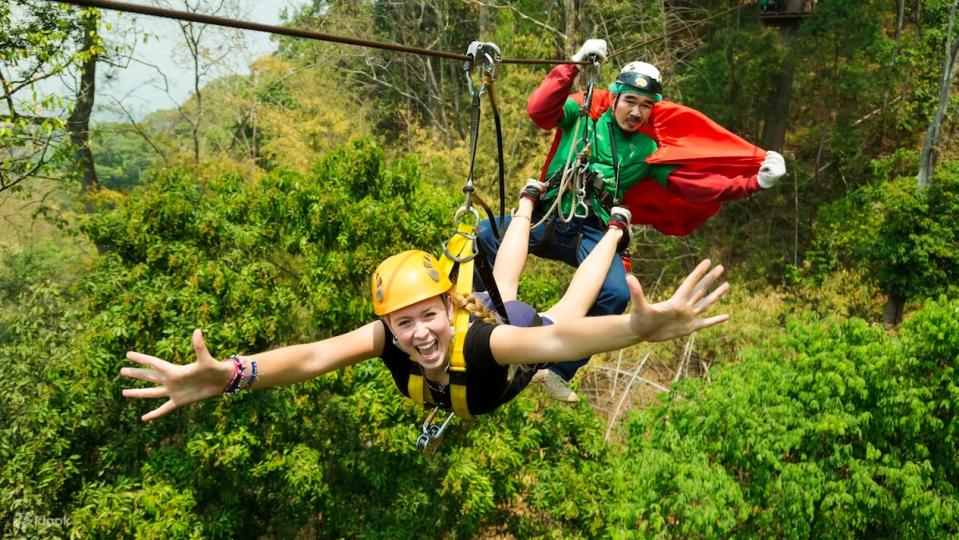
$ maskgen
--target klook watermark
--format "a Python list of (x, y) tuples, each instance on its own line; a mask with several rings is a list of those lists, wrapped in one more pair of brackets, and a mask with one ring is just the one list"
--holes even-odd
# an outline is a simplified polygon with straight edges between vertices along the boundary
[(69, 516), (54, 517), (37, 515), (31, 512), (15, 513), (13, 524), (15, 530), (33, 529), (39, 527), (44, 528), (57, 526), (62, 527), (70, 527), (70, 520)]

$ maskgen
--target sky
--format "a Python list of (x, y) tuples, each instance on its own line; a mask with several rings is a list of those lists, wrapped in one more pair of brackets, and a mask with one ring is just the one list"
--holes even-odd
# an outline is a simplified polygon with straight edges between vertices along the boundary
[[(104, 22), (111, 26), (103, 34), (109, 43), (120, 43), (132, 48), (131, 58), (124, 61), (122, 66), (99, 68), (98, 73), (97, 108), (94, 114), (94, 121), (109, 121), (126, 120), (127, 113), (137, 120), (155, 110), (172, 108), (186, 99), (192, 91), (193, 77), (192, 63), (182, 34), (175, 20), (104, 10)], [(205, 80), (232, 73), (248, 73), (251, 62), (257, 57), (272, 53), (276, 48), (267, 33), (209, 27), (204, 41), (210, 45), (212, 54), (225, 54), (221, 66), (208, 74)], [(235, 15), (220, 15), (266, 24), (279, 25), (282, 11), (286, 8), (291, 14), (297, 6), (305, 4), (307, 0), (277, 0), (268, 2), (252, 0), (236, 0), (240, 12)], [(134, 0), (129, 3), (151, 5), (146, 0)], [(235, 45), (228, 50), (215, 50), (229, 44)]]

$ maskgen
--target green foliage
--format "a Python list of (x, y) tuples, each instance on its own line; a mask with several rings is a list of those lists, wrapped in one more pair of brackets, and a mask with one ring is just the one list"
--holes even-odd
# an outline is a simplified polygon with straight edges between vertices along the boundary
[[(294, 387), (257, 392), (196, 404), (146, 426), (137, 417), (156, 404), (123, 400), (118, 372), (125, 349), (140, 349), (179, 363), (192, 360), (189, 331), (203, 326), (214, 355), (257, 350), (342, 332), (370, 319), (365, 277), (385, 254), (414, 246), (437, 247), (448, 227), (454, 200), (422, 178), (414, 159), (387, 160), (382, 149), (364, 139), (326, 155), (308, 176), (277, 170), (253, 182), (230, 176), (209, 179), (200, 187), (189, 173), (170, 172), (85, 225), (92, 240), (110, 249), (74, 286), (51, 284), (40, 277), (56, 267), (54, 256), (21, 257), (10, 267), (36, 275), (13, 288), (10, 275), (0, 271), (6, 303), (15, 294), (15, 309), (0, 309), (0, 354), (11, 361), (0, 383), (0, 404), (9, 412), (0, 423), (1, 519), (26, 536), (251, 537), (255, 535), (394, 538), (422, 536), (425, 526), (457, 538), (491, 535), (589, 537), (940, 537), (959, 534), (956, 457), (959, 342), (959, 303), (942, 298), (908, 319), (898, 339), (859, 320), (792, 318), (782, 334), (740, 328), (733, 339), (765, 343), (742, 353), (743, 363), (714, 370), (712, 384), (689, 380), (675, 387), (663, 403), (630, 418), (622, 447), (603, 443), (603, 427), (588, 406), (544, 405), (542, 393), (531, 388), (496, 413), (467, 426), (456, 424), (434, 456), (422, 456), (413, 445), (423, 412), (397, 394), (388, 372), (371, 361)], [(24, 516), (67, 517), (68, 525)], [(773, 313), (776, 307), (763, 304), (749, 309)], [(556, 293), (533, 283), (544, 297)]]
[(858, 190), (822, 210), (820, 214), (816, 256), (822, 272), (843, 264), (861, 269), (869, 280), (886, 293), (905, 299), (932, 297), (954, 290), (959, 273), (959, 166), (956, 161), (941, 164), (929, 190), (918, 191), (914, 177), (903, 177), (868, 188)]
[(79, 332), (75, 289), (52, 279), (65, 264), (60, 253), (42, 247), (5, 256), (0, 265), (0, 356), (3, 360), (4, 375), (0, 380), (0, 406), (6, 412), (0, 420), (0, 525), (0, 529), (14, 531), (21, 535), (61, 536), (66, 515), (63, 498), (56, 494), (69, 493), (76, 487), (70, 483), (84, 465), (74, 445), (82, 445), (82, 427), (90, 422), (85, 406), (98, 399), (85, 392), (73, 366), (61, 361), (69, 355), (71, 338)]
[(880, 537), (940, 538), (959, 534), (955, 440), (957, 425), (956, 363), (959, 359), (959, 342), (954, 338), (959, 322), (959, 302), (942, 300), (928, 305), (907, 322), (900, 339), (889, 339), (880, 328), (855, 320), (792, 319), (779, 343), (748, 351), (742, 364), (723, 370), (711, 386), (690, 380), (674, 388), (665, 404), (632, 417), (625, 453), (615, 459), (609, 535), (613, 536), (676, 537), (825, 538)]
[[(78, 9), (34, 0), (16, 0), (0, 4), (0, 72), (0, 94), (3, 98), (0, 108), (0, 191), (21, 187), (21, 182), (48, 172), (52, 165), (64, 165), (70, 145), (61, 144), (75, 97), (64, 97), (61, 93), (42, 86), (44, 80), (73, 76), (77, 67), (93, 55), (101, 53), (103, 46), (95, 30), (99, 19), (98, 11), (91, 8)], [(85, 40), (91, 26), (93, 30), (89, 44)]]
[(680, 75), (676, 84), (676, 91), (669, 91), (670, 99), (695, 106), (725, 127), (751, 141), (759, 141), (761, 134), (759, 127), (768, 106), (762, 99), (743, 99), (744, 96), (764, 96), (770, 94), (772, 80), (782, 68), (784, 50), (778, 43), (774, 32), (761, 30), (755, 23), (743, 26), (725, 26), (715, 32), (709, 48), (700, 52), (689, 69)]
[[(543, 534), (556, 518), (573, 529), (598, 530), (602, 520), (595, 504), (584, 510), (566, 505), (558, 514), (529, 494), (543, 484), (525, 472), (557, 459), (570, 473), (583, 475), (579, 458), (604, 454), (596, 420), (584, 409), (535, 413), (537, 403), (524, 397), (472, 429), (455, 426), (437, 455), (429, 459), (415, 450), (416, 424), (424, 413), (399, 396), (387, 371), (375, 361), (292, 388), (260, 392), (195, 405), (147, 426), (136, 418), (157, 404), (123, 400), (118, 373), (125, 350), (142, 350), (175, 362), (191, 362), (190, 331), (202, 326), (214, 355), (258, 350), (343, 332), (369, 320), (368, 274), (389, 253), (417, 246), (435, 250), (450, 231), (455, 201), (421, 177), (415, 158), (387, 161), (383, 150), (365, 139), (326, 155), (308, 176), (277, 170), (252, 183), (231, 175), (209, 179), (201, 185), (187, 172), (170, 171), (84, 225), (90, 240), (108, 249), (75, 287), (19, 287), (19, 310), (4, 311), (2, 353), (15, 364), (0, 382), (4, 409), (13, 412), (0, 423), (4, 522), (26, 511), (43, 516), (69, 516), (69, 529), (82, 536), (160, 536), (165, 529), (175, 536), (231, 537), (270, 532), (285, 537), (312, 529), (322, 536), (406, 537), (426, 522), (457, 535), (471, 535), (506, 521)], [(512, 503), (529, 498), (539, 520), (512, 511)], [(549, 473), (551, 483), (566, 478)]]
[(101, 124), (92, 131), (91, 137), (99, 181), (102, 186), (114, 190), (128, 190), (140, 184), (146, 171), (150, 169), (157, 160), (157, 155), (144, 139), (131, 128), (121, 124)]

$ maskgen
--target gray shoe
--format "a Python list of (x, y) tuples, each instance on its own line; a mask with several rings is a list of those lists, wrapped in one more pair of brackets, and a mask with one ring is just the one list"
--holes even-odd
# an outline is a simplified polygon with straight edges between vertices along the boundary
[(541, 385), (549, 397), (555, 400), (568, 403), (574, 403), (580, 400), (577, 394), (570, 389), (566, 381), (559, 375), (553, 371), (548, 369), (540, 369), (532, 376), (532, 381)]
[(533, 201), (534, 205), (538, 204), (541, 199), (547, 192), (547, 184), (534, 179), (528, 179), (520, 194), (520, 198), (528, 198)]
[(610, 224), (615, 222), (621, 224), (624, 229), (628, 230), (631, 224), (631, 212), (627, 207), (615, 206), (610, 211), (610, 218), (609, 220)]
[(624, 231), (624, 234), (616, 250), (622, 253), (628, 248), (631, 242), (631, 213), (628, 208), (617, 206), (610, 209), (610, 217), (608, 223), (609, 228), (618, 228)]

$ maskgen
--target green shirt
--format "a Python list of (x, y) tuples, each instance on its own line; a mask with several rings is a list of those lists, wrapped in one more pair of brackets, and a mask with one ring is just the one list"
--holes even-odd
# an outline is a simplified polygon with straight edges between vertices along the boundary
[[(624, 192), (644, 178), (650, 177), (665, 186), (667, 177), (675, 166), (649, 165), (644, 160), (658, 148), (654, 140), (640, 132), (629, 133), (622, 130), (616, 122), (610, 107), (597, 119), (594, 130), (590, 129), (591, 152), (588, 168), (602, 178), (608, 193), (613, 194), (616, 189), (611, 147), (609, 141), (609, 124), (613, 126), (612, 132), (615, 140), (619, 165), (619, 188), (617, 197), (621, 202)], [(577, 123), (580, 117), (580, 104), (572, 99), (566, 99), (563, 110), (563, 117), (558, 126), (562, 131), (562, 137), (547, 171), (547, 178), (560, 173), (566, 164), (571, 145), (574, 145), (571, 166), (575, 166), (576, 157), (583, 147), (583, 131), (592, 127), (592, 121), (587, 116)], [(606, 222), (609, 218), (608, 212), (600, 203), (592, 192), (588, 203), (592, 212)], [(562, 208), (564, 215), (569, 215), (574, 193), (572, 189), (563, 195)], [(547, 199), (555, 197), (557, 189), (547, 193)]]

